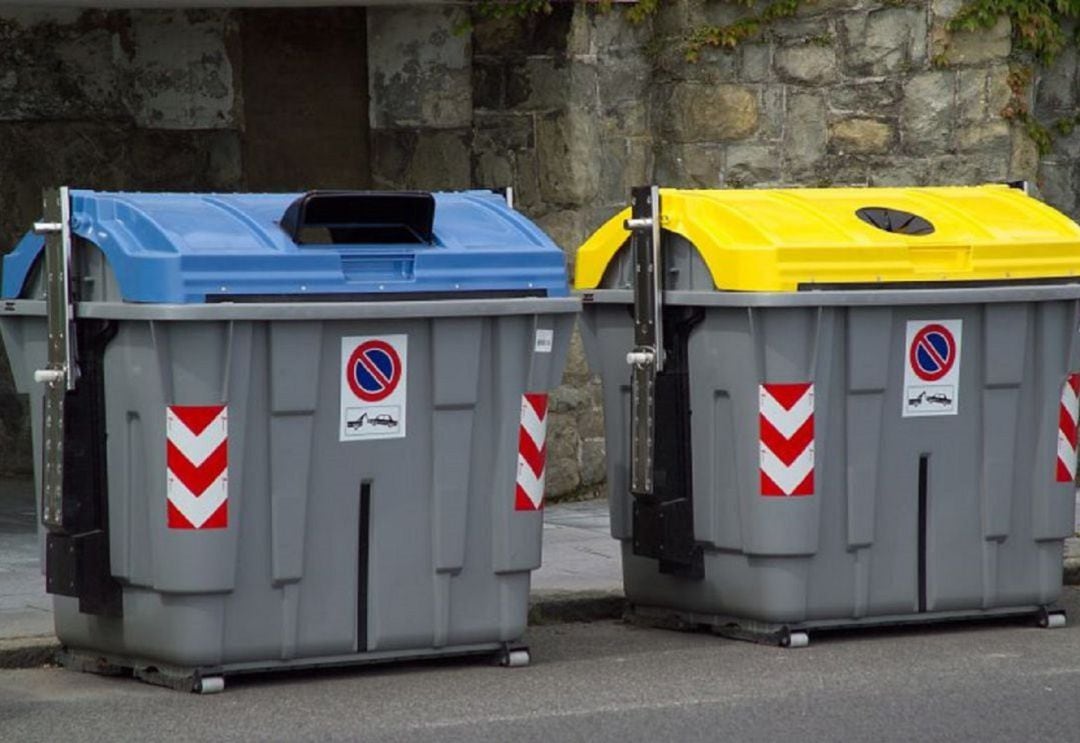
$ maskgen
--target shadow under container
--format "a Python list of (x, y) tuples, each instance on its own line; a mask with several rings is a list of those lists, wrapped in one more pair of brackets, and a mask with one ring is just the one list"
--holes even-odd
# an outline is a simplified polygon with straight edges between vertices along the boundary
[(519, 433), (527, 414), (542, 438), (547, 392), (559, 383), (579, 300), (569, 296), (563, 253), (542, 232), (491, 192), (419, 194), (317, 192), (288, 195), (120, 194), (64, 189), (45, 199), (58, 231), (57, 257), (70, 231), (71, 345), (78, 376), (66, 391), (62, 350), (50, 349), (49, 313), (62, 306), (63, 282), (50, 286), (46, 238), (31, 232), (5, 260), (0, 325), (19, 389), (30, 396), (48, 592), (54, 593), (55, 627), (69, 663), (91, 670), (116, 666), (153, 681), (206, 691), (208, 678), (241, 671), (368, 662), (452, 654), (512, 654), (526, 627), (530, 574), (541, 560), (543, 458), (522, 494)]
[[(611, 220), (586, 242), (577, 255), (576, 288), (583, 293), (583, 334), (587, 356), (603, 381), (612, 535), (621, 541), (626, 596), (635, 614), (649, 621), (710, 628), (733, 635), (802, 645), (808, 629), (1034, 613), (1054, 625), (1064, 617), (1046, 612), (1061, 590), (1063, 540), (1073, 532), (1076, 455), (1080, 226), (1014, 187), (698, 191), (635, 189), (634, 206)], [(658, 328), (664, 368), (655, 368)]]

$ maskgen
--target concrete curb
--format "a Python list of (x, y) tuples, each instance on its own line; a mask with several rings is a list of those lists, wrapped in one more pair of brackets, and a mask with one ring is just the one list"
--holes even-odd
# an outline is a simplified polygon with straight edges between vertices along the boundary
[(36, 668), (53, 663), (56, 654), (60, 649), (60, 645), (53, 635), (5, 639), (0, 640), (0, 669), (15, 669)]
[(625, 599), (622, 591), (541, 591), (531, 595), (528, 619), (529, 625), (538, 625), (575, 622), (587, 622), (621, 618), (625, 608)]
[[(544, 591), (530, 597), (528, 620), (530, 625), (539, 625), (576, 622), (588, 622), (622, 617), (626, 601), (620, 591)], [(53, 663), (61, 647), (54, 635), (0, 639), (0, 670), (36, 668)], [(1078, 576), (1080, 576), (1080, 560), (1078, 560)]]

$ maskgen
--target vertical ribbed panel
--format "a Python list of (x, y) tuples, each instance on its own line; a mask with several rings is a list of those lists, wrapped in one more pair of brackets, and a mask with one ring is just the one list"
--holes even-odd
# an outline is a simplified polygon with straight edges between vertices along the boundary
[[(458, 571), (463, 565), (467, 531), (469, 465), (471, 458), (474, 411), (472, 407), (461, 409), (441, 409), (436, 408), (432, 415), (433, 458), (432, 467), (432, 524), (434, 544), (434, 568), (438, 571)], [(471, 376), (467, 380), (475, 386), (476, 376)]]
[(304, 574), (304, 553), (307, 530), (308, 499), (311, 483), (311, 463), (314, 417), (319, 398), (318, 385), (323, 334), (322, 324), (317, 322), (273, 323), (268, 325), (270, 414), (268, 467), (270, 491), (271, 569), (272, 580), (281, 587), (281, 657), (288, 660), (297, 654), (299, 623), (300, 581)]
[[(740, 523), (738, 517), (739, 489), (738, 470), (736, 458), (734, 407), (730, 394), (725, 391), (715, 390), (713, 397), (713, 405), (711, 419), (711, 433), (707, 445), (712, 455), (709, 459), (711, 487), (707, 489), (695, 489), (694, 507), (695, 521), (695, 536), (703, 541), (725, 549), (739, 549), (741, 545)], [(695, 478), (695, 482), (702, 482), (700, 478)]]
[(303, 577), (303, 555), (306, 532), (307, 501), (310, 478), (311, 447), (313, 424), (311, 415), (293, 415), (270, 417), (270, 451), (278, 454), (269, 458), (270, 476), (270, 524), (272, 536), (271, 561), (271, 575), (275, 582), (295, 581)]
[(870, 393), (848, 396), (846, 408), (846, 442), (848, 453), (846, 473), (847, 509), (847, 544), (848, 548), (869, 547), (874, 543), (876, 504), (879, 488), (879, 460), (880, 454), (883, 404), (882, 395)]
[(158, 442), (164, 447), (165, 436), (153, 414), (161, 406), (160, 425), (164, 426), (162, 376), (156, 363), (160, 356), (153, 343), (155, 323), (132, 323), (121, 325), (117, 336), (106, 351), (106, 369), (120, 368), (127, 370), (128, 376), (123, 385), (107, 386), (106, 399), (108, 436), (110, 549), (114, 575), (136, 586), (152, 587), (154, 582), (152, 553), (158, 524), (158, 499), (147, 495), (165, 491), (164, 470), (153, 469), (159, 461), (154, 455), (159, 453)]
[[(849, 548), (871, 546), (874, 540), (876, 505), (880, 484), (879, 460), (882, 446), (884, 394), (888, 382), (890, 366), (892, 310), (888, 308), (852, 308), (847, 312), (846, 335), (846, 370), (847, 384), (845, 428), (846, 438), (847, 544)], [(860, 570), (859, 576), (864, 579), (868, 573)]]
[(983, 375), (985, 387), (1019, 386), (1024, 379), (1024, 367), (1027, 360), (1027, 337), (1030, 313), (1030, 305), (1023, 303), (1005, 303), (985, 306), (982, 332), (984, 353)]
[(1012, 513), (1018, 481), (1016, 477), (1017, 446), (1016, 433), (1020, 428), (1021, 394), (1025, 366), (1029, 361), (1028, 333), (1030, 318), (1029, 306), (1020, 302), (985, 306), (983, 313), (981, 346), (984, 350), (981, 374), (981, 467), (979, 473), (979, 490), (981, 501), (981, 524), (984, 541), (982, 553), (982, 575), (983, 607), (988, 608), (998, 604), (1001, 579), (1002, 542), (1013, 534)]
[(891, 357), (893, 313), (890, 307), (860, 307), (846, 310), (844, 353), (846, 387), (845, 394), (844, 439), (846, 465), (842, 481), (845, 487), (846, 547), (855, 552), (851, 573), (851, 614), (857, 617), (865, 616), (870, 610), (871, 549), (875, 539), (878, 500), (881, 496), (881, 454), (884, 429), (885, 397), (891, 364), (895, 363)]
[(277, 415), (289, 413), (312, 413), (317, 407), (319, 398), (318, 375), (323, 336), (323, 323), (314, 321), (310, 322), (279, 322), (270, 324), (270, 377), (271, 411)]
[(275, 582), (299, 580), (303, 574), (303, 554), (306, 532), (307, 501), (310, 482), (311, 443), (313, 432), (313, 416), (318, 404), (319, 363), (321, 358), (322, 328), (318, 322), (274, 323), (269, 325), (270, 425), (270, 449), (275, 455), (269, 457), (272, 546), (271, 551), (272, 577)]
[[(1024, 366), (1027, 360), (1029, 311), (1028, 305), (1011, 303), (987, 306), (984, 313), (983, 334), (982, 453), (981, 489), (983, 534), (986, 539), (1001, 539), (1010, 535), (1010, 515), (1015, 484), (1016, 434), (1019, 424), (1020, 386), (1024, 379)], [(999, 341), (1007, 337), (1007, 344)]]
[(1038, 413), (1038, 434), (1035, 446), (1037, 464), (1030, 475), (1032, 497), (1032, 536), (1036, 541), (1062, 539), (1073, 534), (1074, 488), (1060, 486), (1055, 482), (1061, 387), (1067, 375), (1077, 334), (1073, 303), (1044, 303), (1035, 308), (1034, 354), (1036, 359), (1036, 409)]
[(982, 467), (981, 476), (983, 536), (987, 539), (1001, 539), (1010, 535), (1010, 517), (1015, 489), (1014, 475), (1017, 421), (1020, 394), (1017, 387), (985, 388), (982, 394)]
[(433, 356), (432, 469), (432, 516), (434, 569), (438, 571), (457, 571), (463, 566), (466, 537), (469, 470), (481, 351), (482, 323), (480, 319), (447, 318), (433, 321), (432, 340)]

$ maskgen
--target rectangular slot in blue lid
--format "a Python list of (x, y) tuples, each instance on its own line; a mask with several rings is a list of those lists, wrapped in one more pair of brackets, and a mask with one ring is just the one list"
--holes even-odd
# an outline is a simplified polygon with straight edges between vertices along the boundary
[[(116, 277), (123, 301), (153, 303), (195, 303), (279, 297), (286, 301), (366, 295), (408, 296), (465, 294), (511, 296), (568, 296), (564, 254), (536, 225), (507, 206), (503, 198), (491, 192), (372, 194), (352, 192), (318, 192), (306, 194), (226, 194), (114, 193), (72, 190), (72, 234), (101, 250)], [(44, 238), (29, 233), (4, 260), (2, 297), (17, 298), (26, 290), (27, 280), (42, 251)], [(333, 242), (294, 242), (298, 229), (324, 230)], [(295, 223), (287, 215), (297, 203), (296, 212)]]
[(289, 205), (281, 220), (281, 226), (296, 244), (430, 244), (433, 239), (435, 198), (428, 192), (368, 192), (346, 191), (313, 191), (301, 196)]

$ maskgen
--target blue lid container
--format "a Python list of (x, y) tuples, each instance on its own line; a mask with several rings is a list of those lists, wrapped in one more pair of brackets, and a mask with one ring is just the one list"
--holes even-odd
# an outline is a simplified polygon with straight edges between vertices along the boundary
[[(114, 193), (75, 190), (71, 192), (72, 233), (102, 250), (115, 275), (125, 302), (184, 304), (213, 302), (378, 299), (452, 298), (460, 293), (475, 296), (569, 296), (564, 254), (537, 226), (509, 207), (503, 197), (487, 190), (455, 193), (318, 191), (305, 194), (220, 194)], [(3, 260), (2, 298), (18, 299), (44, 246), (44, 237), (30, 233)]]

